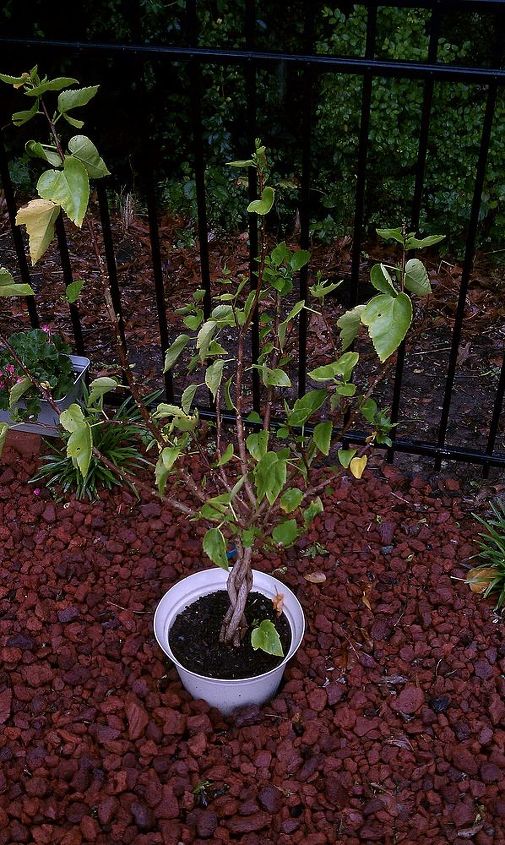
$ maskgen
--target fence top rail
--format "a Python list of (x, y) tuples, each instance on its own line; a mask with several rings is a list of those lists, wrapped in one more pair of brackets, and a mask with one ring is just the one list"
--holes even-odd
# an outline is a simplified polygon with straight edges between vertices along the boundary
[(166, 59), (170, 61), (194, 60), (204, 63), (269, 65), (281, 62), (301, 66), (311, 67), (321, 72), (336, 72), (360, 75), (370, 73), (376, 76), (419, 79), (432, 78), (436, 80), (486, 84), (495, 83), (501, 86), (505, 84), (505, 69), (461, 66), (457, 65), (386, 60), (251, 50), (221, 49), (197, 47), (175, 47), (159, 45), (129, 44), (116, 44), (104, 42), (82, 42), (76, 41), (11, 38), (0, 38), (0, 46), (23, 47), (42, 49), (59, 49), (75, 53), (104, 53), (118, 55), (128, 58), (139, 58)]

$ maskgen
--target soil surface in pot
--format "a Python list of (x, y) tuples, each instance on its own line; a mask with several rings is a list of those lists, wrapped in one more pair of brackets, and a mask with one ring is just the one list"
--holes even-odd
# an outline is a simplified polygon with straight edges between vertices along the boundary
[(291, 642), (291, 633), (289, 624), (284, 614), (277, 614), (270, 599), (257, 592), (252, 592), (248, 597), (245, 613), (249, 627), (239, 648), (219, 643), (219, 634), (223, 618), (229, 606), (228, 594), (224, 589), (202, 597), (190, 605), (176, 617), (169, 634), (169, 643), (174, 654), (184, 667), (206, 677), (226, 679), (235, 679), (256, 677), (275, 668), (284, 658), (268, 654), (261, 650), (254, 650), (251, 644), (250, 632), (257, 624), (266, 619), (272, 621), (280, 637), (284, 655), (288, 653)]

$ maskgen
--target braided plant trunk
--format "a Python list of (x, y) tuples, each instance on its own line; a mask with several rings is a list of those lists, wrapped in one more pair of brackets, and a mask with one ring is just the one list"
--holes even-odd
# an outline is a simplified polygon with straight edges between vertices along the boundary
[(252, 548), (243, 548), (240, 543), (237, 552), (237, 557), (227, 581), (227, 589), (230, 600), (230, 606), (223, 620), (220, 633), (220, 642), (238, 647), (247, 630), (247, 623), (245, 617), (245, 610), (247, 598), (252, 586), (253, 579), (251, 566)]

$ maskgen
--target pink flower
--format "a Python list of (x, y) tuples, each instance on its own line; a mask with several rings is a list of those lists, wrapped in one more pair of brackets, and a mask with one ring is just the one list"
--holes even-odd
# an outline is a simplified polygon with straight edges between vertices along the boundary
[(41, 490), (40, 488), (36, 488), (33, 490), (33, 494), (36, 496), (40, 496), (41, 492)]

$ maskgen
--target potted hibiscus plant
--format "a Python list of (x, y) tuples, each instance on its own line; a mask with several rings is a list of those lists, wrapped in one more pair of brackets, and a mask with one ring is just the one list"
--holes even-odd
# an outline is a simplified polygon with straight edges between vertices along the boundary
[[(76, 80), (41, 80), (34, 72), (18, 77), (0, 77), (37, 101), (37, 112), (45, 115), (51, 139), (51, 159), (47, 159), (44, 146), (29, 142), (55, 169), (43, 173), (37, 186), (39, 197), (18, 213), (18, 222), (26, 226), (32, 255), (39, 259), (52, 239), (55, 218), (62, 210), (78, 225), (87, 224), (103, 283), (104, 303), (117, 344), (118, 359), (149, 442), (147, 456), (152, 455), (153, 484), (109, 463), (93, 443), (91, 426), (101, 425), (104, 397), (119, 386), (116, 378), (98, 378), (90, 384), (87, 413), (75, 403), (59, 414), (60, 424), (69, 434), (66, 451), (85, 478), (92, 456), (144, 492), (157, 495), (187, 519), (204, 523), (203, 552), (214, 565), (184, 579), (163, 595), (155, 615), (155, 632), (162, 649), (172, 658), (188, 691), (227, 712), (239, 705), (264, 701), (276, 691), (285, 665), (300, 644), (304, 628), (303, 613), (293, 593), (276, 579), (253, 568), (259, 550), (284, 549), (296, 543), (323, 509), (322, 492), (337, 473), (362, 477), (372, 445), (390, 445), (392, 423), (372, 397), (373, 384), (359, 390), (353, 379), (360, 355), (351, 348), (362, 329), (367, 331), (381, 363), (387, 362), (404, 339), (413, 319), (412, 294), (423, 297), (431, 291), (427, 272), (419, 258), (407, 258), (407, 252), (437, 243), (442, 236), (419, 239), (402, 228), (379, 230), (379, 236), (401, 244), (401, 260), (393, 266), (377, 264), (371, 269), (371, 282), (378, 292), (367, 304), (357, 306), (339, 318), (340, 348), (308, 373), (312, 386), (303, 396), (297, 397), (292, 381), (297, 355), (297, 323), (303, 311), (318, 311), (336, 286), (316, 276), (307, 302), (296, 298), (297, 273), (309, 262), (310, 252), (282, 244), (269, 245), (264, 223), (275, 202), (266, 149), (259, 140), (250, 159), (230, 163), (232, 167), (255, 169), (259, 196), (246, 209), (257, 219), (259, 244), (254, 285), (225, 271), (216, 283), (211, 310), (204, 309), (204, 290), (197, 290), (179, 313), (182, 330), (165, 353), (165, 372), (183, 364), (191, 379), (176, 403), (160, 402), (153, 408), (143, 401), (142, 390), (130, 366), (87, 208), (90, 178), (104, 175), (104, 164), (91, 140), (69, 141), (66, 152), (56, 124), (72, 107), (83, 106), (97, 87), (67, 90)], [(205, 429), (197, 408), (201, 394), (213, 396), (215, 423)], [(249, 385), (253, 370), (257, 372), (261, 388), (260, 411), (251, 410)], [(352, 427), (359, 416), (370, 428), (364, 444), (352, 446)], [(257, 360), (250, 360), (251, 338), (258, 324), (261, 350)], [(52, 117), (45, 104), (45, 93), (59, 91), (57, 108)], [(51, 391), (34, 377), (34, 382), (55, 406)]]

